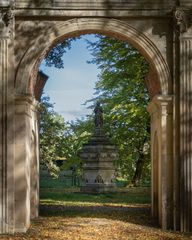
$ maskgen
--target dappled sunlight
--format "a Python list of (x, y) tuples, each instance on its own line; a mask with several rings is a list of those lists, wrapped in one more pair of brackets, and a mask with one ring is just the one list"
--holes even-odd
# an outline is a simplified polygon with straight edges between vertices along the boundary
[[(180, 240), (189, 239), (191, 235), (168, 232), (164, 232), (159, 229), (152, 226), (139, 225), (130, 221), (125, 222), (117, 218), (111, 219), (110, 218), (93, 216), (94, 217), (78, 216), (74, 217), (64, 216), (58, 217), (41, 217), (34, 221), (33, 221), (32, 225), (26, 234), (17, 234), (13, 237), (11, 239), (16, 240), (22, 240), (29, 239), (33, 240), (40, 239), (75, 240), (99, 240), (103, 239), (108, 240), (125, 240), (129, 239), (146, 240)], [(5, 239), (10, 239), (10, 237), (11, 236), (1, 236)], [(141, 218), (143, 222), (146, 221), (146, 218)]]
[(145, 225), (149, 226), (154, 225), (152, 220), (150, 216), (150, 205), (144, 204), (136, 204), (125, 206), (109, 204), (94, 204), (89, 203), (89, 205), (81, 203), (78, 205), (63, 204), (56, 204), (55, 202), (55, 205), (51, 204), (41, 204), (40, 207), (40, 215), (49, 217), (52, 216), (56, 216), (73, 217), (75, 218), (79, 216), (80, 217), (86, 217), (91, 218), (95, 217), (100, 218), (104, 218), (116, 220), (120, 220), (126, 222), (131, 222), (136, 223), (140, 225)]

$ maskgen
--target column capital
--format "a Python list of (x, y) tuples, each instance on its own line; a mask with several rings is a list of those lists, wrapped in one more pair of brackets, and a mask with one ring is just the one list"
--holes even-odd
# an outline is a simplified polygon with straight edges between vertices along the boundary
[(174, 14), (175, 15), (175, 19), (177, 24), (179, 27), (180, 33), (184, 33), (188, 31), (188, 29), (192, 24), (192, 9), (181, 7), (177, 7)]
[(160, 109), (161, 110), (161, 114), (164, 115), (172, 114), (173, 110), (173, 96), (171, 95), (156, 95), (149, 103), (147, 109), (148, 111), (151, 115), (155, 113), (159, 113)]
[(12, 31), (13, 32), (14, 15), (14, 11), (15, 7), (14, 2), (11, 2), (9, 6), (5, 7), (0, 7), (0, 37), (4, 38), (8, 38), (13, 37)]
[(30, 115), (30, 110), (34, 111), (34, 112), (39, 110), (40, 106), (40, 104), (35, 98), (30, 95), (15, 95), (15, 104), (18, 108), (17, 109), (17, 113), (27, 113), (25, 114)]

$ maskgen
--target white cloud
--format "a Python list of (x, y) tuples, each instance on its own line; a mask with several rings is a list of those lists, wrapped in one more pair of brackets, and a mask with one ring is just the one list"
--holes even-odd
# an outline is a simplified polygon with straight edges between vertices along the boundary
[(92, 93), (91, 95), (90, 90), (78, 90), (54, 91), (50, 90), (50, 91), (45, 92), (50, 96), (51, 102), (55, 103), (54, 107), (55, 111), (63, 115), (63, 117), (67, 120), (73, 120), (76, 118), (81, 117), (85, 117), (86, 115), (91, 113), (92, 112), (83, 105), (85, 102), (85, 101), (92, 98)]
[(65, 90), (82, 89), (89, 89), (89, 90), (94, 88), (94, 83), (96, 82), (97, 78), (97, 70), (88, 68), (84, 69), (79, 69), (74, 67), (74, 68), (58, 70), (53, 71), (50, 73), (45, 72), (49, 75), (49, 78), (45, 87), (45, 91), (47, 89), (57, 90), (59, 84), (60, 88), (61, 89)]

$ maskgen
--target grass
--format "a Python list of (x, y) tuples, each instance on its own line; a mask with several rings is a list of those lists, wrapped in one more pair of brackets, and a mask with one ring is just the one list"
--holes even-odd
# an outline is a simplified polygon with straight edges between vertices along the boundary
[(72, 186), (73, 184), (72, 178), (70, 177), (66, 178), (68, 177), (62, 178), (54, 178), (56, 179), (49, 177), (43, 177), (45, 178), (40, 178), (40, 187), (41, 189), (48, 188), (52, 188), (56, 189), (61, 188), (68, 188)]
[(110, 205), (114, 204), (118, 205), (118, 204), (122, 205), (133, 204), (149, 204), (150, 202), (150, 188), (146, 187), (141, 187), (143, 188), (118, 188), (118, 192), (102, 194), (87, 194), (81, 193), (79, 188), (68, 188), (70, 189), (64, 188), (55, 189), (51, 188), (41, 189), (40, 193), (41, 203), (48, 204), (56, 204), (81, 205), (100, 204), (106, 204)]
[(53, 188), (52, 182), (48, 182), (47, 185), (48, 187), (43, 186), (40, 191), (40, 196), (41, 202), (40, 212), (42, 216), (56, 216), (71, 217), (96, 218), (117, 219), (122, 221), (126, 221), (133, 218), (132, 215), (137, 214), (138, 218), (136, 217), (133, 222), (143, 219), (149, 219), (150, 211), (150, 187), (124, 188), (117, 188), (116, 192), (107, 193), (103, 194), (86, 194), (80, 192), (80, 188), (74, 187), (69, 188), (63, 187), (57, 181), (57, 187)]
[[(74, 206), (81, 205), (91, 205), (95, 204), (96, 205), (101, 204), (116, 205), (121, 204), (119, 205), (136, 204), (150, 204), (150, 187), (141, 187), (133, 188), (117, 187), (117, 192), (102, 194), (84, 194), (80, 192), (80, 188), (76, 187), (70, 187), (71, 180), (65, 182), (61, 179), (54, 179), (49, 178), (45, 179), (41, 179), (40, 184), (40, 198), (42, 204), (58, 204)], [(118, 181), (118, 186), (122, 186), (121, 185)]]
[(132, 215), (136, 214), (139, 218), (134, 219), (134, 222), (143, 219), (149, 219), (150, 211), (150, 188), (144, 187), (138, 188), (118, 188), (118, 191), (116, 192), (101, 194), (85, 194), (80, 192), (80, 188), (42, 188), (40, 192), (41, 202), (40, 212), (42, 216), (59, 216), (72, 217), (95, 218), (95, 217), (100, 218), (113, 219), (117, 220), (126, 221), (133, 218)]

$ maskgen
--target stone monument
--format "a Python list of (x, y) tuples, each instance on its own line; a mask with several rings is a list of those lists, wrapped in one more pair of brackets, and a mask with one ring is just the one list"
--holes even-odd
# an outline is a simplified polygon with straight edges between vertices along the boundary
[(114, 162), (118, 157), (118, 153), (116, 145), (112, 144), (109, 139), (106, 135), (103, 128), (103, 110), (98, 101), (94, 110), (95, 118), (94, 116), (95, 128), (93, 134), (88, 142), (89, 143), (84, 144), (79, 154), (79, 155), (83, 162), (83, 174), (85, 182), (81, 188), (81, 192), (90, 193), (100, 193), (113, 191), (115, 188), (115, 169)]

